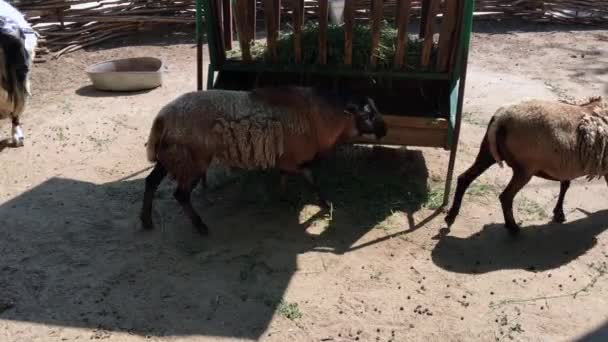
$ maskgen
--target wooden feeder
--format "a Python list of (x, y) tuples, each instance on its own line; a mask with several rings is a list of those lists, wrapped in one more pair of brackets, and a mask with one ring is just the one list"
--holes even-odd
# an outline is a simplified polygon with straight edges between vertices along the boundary
[[(352, 143), (429, 147), (439, 147), (450, 151), (444, 196), (444, 206), (448, 201), (458, 142), (473, 12), (473, 0), (341, 0), (337, 7), (332, 0), (305, 1), (301, 0), (197, 0), (198, 70), (198, 89), (202, 90), (202, 14), (204, 9), (207, 25), (210, 62), (207, 77), (207, 88), (246, 90), (259, 86), (280, 85), (299, 85), (329, 88), (347, 88), (355, 93), (372, 97), (388, 123), (388, 135), (380, 141), (359, 138)], [(329, 21), (329, 10), (343, 6), (338, 25)], [(233, 44), (233, 33), (238, 36), (238, 44)]]

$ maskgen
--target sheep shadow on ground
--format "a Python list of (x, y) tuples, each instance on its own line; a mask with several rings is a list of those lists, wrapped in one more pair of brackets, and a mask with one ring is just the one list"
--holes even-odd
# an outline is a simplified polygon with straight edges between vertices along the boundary
[[(197, 335), (259, 339), (277, 312), (291, 279), (298, 270), (297, 256), (320, 247), (337, 254), (357, 241), (389, 213), (392, 208), (404, 203), (392, 203), (401, 193), (382, 194), (374, 190), (386, 181), (386, 169), (392, 163), (340, 154), (337, 158), (322, 165), (320, 178), (337, 207), (329, 227), (320, 235), (308, 234), (307, 225), (315, 218), (300, 219), (301, 207), (267, 200), (256, 190), (265, 178), (246, 181), (248, 177), (224, 188), (206, 191), (199, 188), (194, 192), (193, 203), (210, 227), (210, 236), (204, 239), (196, 233), (172, 196), (175, 184), (170, 181), (163, 182), (156, 196), (153, 219), (157, 229), (142, 232), (137, 218), (144, 186), (142, 178), (98, 184), (63, 178), (52, 178), (0, 204), (0, 294), (0, 320), (95, 329), (106, 333), (125, 332), (143, 336), (178, 336)], [(419, 207), (424, 194), (408, 198), (411, 208)], [(346, 165), (346, 160), (360, 167), (347, 170), (326, 168)], [(298, 198), (298, 187), (306, 188), (294, 178), (295, 190), (288, 192)], [(418, 153), (411, 152), (403, 156), (420, 162)], [(348, 207), (344, 205), (349, 197), (354, 204)], [(369, 197), (357, 200), (363, 193)], [(356, 173), (362, 178), (350, 178)], [(353, 210), (363, 210), (354, 216)]]
[[(428, 220), (416, 224), (411, 216), (424, 206), (438, 207), (442, 199), (442, 193), (433, 191), (432, 185), (428, 184), (428, 172), (422, 152), (403, 148), (398, 149), (375, 146), (371, 148), (366, 146), (342, 146), (332, 155), (320, 161), (313, 169), (314, 176), (323, 192), (332, 204), (333, 211), (329, 213), (319, 212), (315, 215), (302, 210), (300, 216), (307, 217), (310, 224), (318, 223), (325, 226), (318, 238), (321, 244), (326, 240), (332, 253), (341, 254), (352, 250), (353, 243), (368, 231), (375, 228), (389, 228), (386, 220), (396, 212), (403, 212), (407, 214), (410, 232), (423, 226)], [(289, 179), (285, 196), (288, 202), (287, 208), (301, 208), (306, 205), (319, 203), (317, 199), (302, 177), (294, 176)], [(270, 188), (278, 184), (278, 174), (266, 173), (265, 187)], [(271, 203), (280, 203), (276, 193), (269, 196)], [(251, 193), (253, 201), (259, 201), (261, 196), (257, 193)], [(259, 180), (260, 175), (253, 172), (252, 176)]]
[(605, 322), (607, 323), (605, 323), (591, 331), (584, 336), (574, 341), (576, 342), (598, 342), (607, 341), (608, 339), (608, 321)]
[(8, 148), (16, 148), (18, 147), (14, 142), (12, 138), (5, 138), (0, 140), (0, 152), (1, 152)]
[(608, 209), (591, 214), (584, 218), (561, 224), (550, 224), (522, 227), (519, 235), (514, 237), (508, 233), (502, 224), (489, 224), (484, 226), (482, 231), (468, 237), (462, 238), (445, 235), (441, 236), (432, 253), (432, 260), (438, 266), (448, 271), (460, 273), (478, 274), (501, 270), (514, 269), (519, 269), (531, 271), (542, 271), (557, 268), (574, 260), (595, 246), (597, 242), (596, 236), (608, 228)]

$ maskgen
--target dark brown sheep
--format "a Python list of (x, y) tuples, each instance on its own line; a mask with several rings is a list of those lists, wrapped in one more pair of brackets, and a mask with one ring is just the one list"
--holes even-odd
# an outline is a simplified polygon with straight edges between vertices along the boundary
[(287, 174), (302, 174), (312, 186), (325, 205), (325, 199), (315, 182), (306, 164), (322, 156), (338, 144), (362, 134), (374, 134), (379, 138), (386, 134), (386, 126), (372, 99), (326, 93), (309, 88), (295, 87), (265, 88), (247, 91), (214, 90), (188, 93), (167, 104), (160, 112), (154, 121), (147, 144), (147, 155), (149, 160), (156, 163), (155, 168), (147, 178), (141, 217), (144, 229), (152, 228), (151, 214), (153, 194), (164, 177), (168, 174), (177, 179), (178, 187), (174, 195), (199, 232), (206, 235), (208, 228), (191, 205), (190, 198), (191, 191), (198, 181), (205, 178), (207, 168), (214, 157), (226, 166), (250, 170), (276, 168)]

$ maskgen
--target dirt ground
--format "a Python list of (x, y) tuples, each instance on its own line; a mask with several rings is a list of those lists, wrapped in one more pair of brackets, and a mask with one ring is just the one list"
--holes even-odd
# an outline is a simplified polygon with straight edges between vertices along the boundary
[[(173, 184), (167, 180), (158, 192), (154, 211), (155, 231), (142, 232), (137, 217), (149, 164), (145, 159), (144, 144), (152, 119), (161, 106), (179, 94), (195, 89), (195, 50), (185, 33), (150, 37), (67, 55), (58, 60), (36, 65), (33, 75), (33, 96), (24, 118), (26, 147), (0, 151), (0, 341), (69, 341), (99, 339), (110, 341), (512, 341), (573, 341), (608, 325), (608, 234), (607, 185), (602, 181), (576, 181), (566, 197), (567, 224), (549, 224), (559, 185), (536, 179), (516, 198), (517, 216), (525, 225), (519, 239), (511, 239), (503, 228), (497, 196), (510, 177), (510, 170), (493, 167), (471, 187), (456, 223), (446, 236), (443, 213), (434, 209), (441, 195), (439, 186), (446, 173), (448, 152), (434, 149), (344, 149), (317, 171), (336, 207), (331, 217), (316, 214), (318, 209), (297, 180), (293, 180), (293, 202), (278, 202), (272, 193), (277, 175), (253, 173), (218, 189), (195, 191), (194, 204), (212, 229), (208, 239), (197, 236), (172, 197)], [(608, 95), (608, 30), (515, 23), (478, 22), (472, 45), (457, 175), (472, 162), (489, 117), (500, 106), (532, 97), (550, 99), (571, 96)], [(88, 64), (112, 58), (145, 55), (163, 58), (166, 66), (163, 86), (151, 91), (132, 94), (112, 94), (93, 91), (84, 70)], [(8, 138), (9, 122), (0, 122), (0, 132)]]

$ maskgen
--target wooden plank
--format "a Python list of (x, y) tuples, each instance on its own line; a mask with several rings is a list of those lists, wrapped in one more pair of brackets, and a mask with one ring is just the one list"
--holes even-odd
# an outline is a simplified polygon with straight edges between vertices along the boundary
[(318, 38), (318, 48), (319, 64), (323, 65), (327, 65), (327, 40), (328, 18), (328, 0), (319, 0), (319, 16), (318, 21), (319, 25)]
[(224, 42), (224, 46), (226, 50), (231, 50), (232, 48), (233, 35), (232, 34), (233, 31), (232, 26), (232, 17), (233, 19), (231, 1), (229, 0), (223, 0), (222, 16), (223, 24)]
[(377, 64), (378, 56), (378, 51), (380, 36), (381, 23), (383, 12), (383, 0), (372, 0), (371, 33), (372, 38), (371, 45), (371, 52), (370, 63), (374, 68)]
[(395, 55), (394, 60), (394, 65), (396, 69), (400, 68), (408, 62), (404, 58), (407, 56), (408, 30), (409, 19), (411, 7), (411, 0), (398, 0), (397, 9), (397, 28), (398, 32), (397, 37), (397, 43)]
[(294, 47), (294, 57), (297, 64), (301, 63), (302, 57), (302, 44), (301, 35), (304, 18), (304, 0), (292, 0), (293, 12), (293, 27), (294, 31), (293, 35)]
[(267, 39), (267, 48), (270, 55), (271, 61), (276, 63), (278, 60), (277, 46), (278, 28), (276, 18), (276, 0), (264, 0), (263, 4), (264, 6), (264, 15), (266, 23)]
[(453, 42), (455, 40), (457, 16), (458, 2), (457, 0), (445, 0), (445, 5), (442, 20), (438, 46), (438, 55), (436, 68), (440, 71), (447, 71), (452, 53), (456, 46)]
[(251, 41), (250, 37), (251, 35), (250, 31), (250, 27), (248, 24), (249, 13), (248, 12), (250, 8), (249, 4), (249, 0), (233, 0), (234, 4), (235, 19), (237, 28), (238, 36), (239, 43), (242, 55), (243, 62), (250, 62), (252, 58), (251, 57), (250, 45)]
[(344, 64), (348, 66), (352, 65), (353, 40), (354, 30), (355, 8), (355, 0), (345, 0), (344, 10), (343, 14), (344, 18), (345, 46), (344, 47)]
[(379, 141), (372, 137), (364, 136), (352, 138), (349, 143), (369, 144), (376, 145), (374, 144), (405, 146), (436, 147), (444, 147), (447, 138), (448, 130), (447, 120), (418, 117), (410, 117), (382, 115), (387, 125), (387, 135)]
[(429, 0), (429, 7), (428, 12), (426, 18), (424, 30), (425, 33), (424, 38), (421, 55), (421, 62), (420, 60), (421, 67), (425, 68), (429, 66), (430, 62), (431, 53), (433, 45), (433, 26), (435, 18), (439, 5), (440, 0)]

